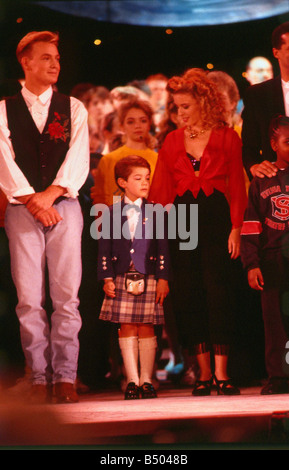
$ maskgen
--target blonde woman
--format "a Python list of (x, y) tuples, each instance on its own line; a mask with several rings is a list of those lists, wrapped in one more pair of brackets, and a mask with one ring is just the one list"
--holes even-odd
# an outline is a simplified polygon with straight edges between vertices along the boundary
[[(225, 124), (225, 108), (223, 99), (216, 86), (207, 76), (206, 72), (200, 69), (190, 69), (183, 76), (170, 78), (167, 89), (173, 96), (182, 126), (168, 135), (159, 153), (158, 161), (149, 197), (152, 202), (164, 204), (174, 203), (177, 217), (177, 228), (186, 223), (186, 230), (198, 223), (198, 244), (195, 250), (180, 250), (180, 241), (186, 241), (178, 234), (172, 245), (173, 282), (171, 287), (174, 309), (178, 322), (183, 347), (196, 354), (200, 368), (200, 376), (193, 390), (194, 395), (210, 395), (213, 383), (217, 385), (218, 393), (231, 395), (240, 393), (230, 380), (227, 373), (228, 351), (233, 338), (233, 305), (231, 301), (230, 274), (231, 259), (236, 259), (240, 253), (240, 231), (247, 201), (241, 155), (241, 141), (236, 132)], [(190, 220), (190, 208), (192, 204), (198, 204), (198, 220)], [(181, 213), (180, 208), (186, 206), (185, 221)], [(211, 367), (213, 353), (214, 359), (214, 369), (213, 374)]]

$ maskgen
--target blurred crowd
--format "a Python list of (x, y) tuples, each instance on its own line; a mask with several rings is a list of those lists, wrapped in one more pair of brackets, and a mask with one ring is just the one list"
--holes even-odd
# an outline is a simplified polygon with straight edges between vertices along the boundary
[[(146, 158), (150, 161), (153, 173), (158, 153), (168, 133), (184, 125), (179, 116), (173, 99), (166, 89), (169, 78), (158, 72), (142, 80), (135, 80), (109, 90), (106, 86), (95, 83), (79, 83), (72, 89), (70, 94), (83, 102), (88, 112), (88, 119), (90, 142), (90, 174), (80, 194), (80, 200), (84, 216), (83, 249), (83, 277), (80, 292), (80, 309), (83, 325), (80, 335), (79, 387), (85, 389), (97, 388), (119, 383), (121, 375), (121, 363), (117, 346), (117, 330), (112, 326), (100, 321), (98, 315), (103, 298), (103, 293), (97, 282), (96, 267), (97, 245), (90, 235), (90, 227), (92, 222), (91, 207), (96, 203), (103, 202), (108, 204), (112, 202), (111, 197), (118, 194), (116, 188), (104, 186), (104, 174), (109, 185), (113, 178), (109, 178), (109, 158), (117, 152), (120, 157), (132, 153), (131, 149), (145, 153)], [(20, 374), (25, 365), (23, 360), (16, 317), (14, 313), (16, 301), (16, 295), (9, 270), (9, 250), (4, 228), (4, 216), (6, 205), (6, 198), (1, 194), (0, 201), (0, 219), (1, 227), (0, 250), (0, 298), (1, 302), (0, 321), (0, 369), (5, 375), (11, 364), (20, 367)], [(167, 309), (167, 317), (164, 332), (161, 328), (158, 333), (160, 346), (157, 361), (156, 380), (163, 381), (170, 380), (176, 383), (191, 384), (195, 381), (196, 365), (192, 357), (188, 357), (180, 348), (176, 334), (174, 314)], [(235, 79), (224, 71), (208, 71), (210, 78), (216, 83), (222, 93), (227, 112), (227, 124), (241, 135), (243, 102)], [(263, 57), (254, 57), (248, 63), (244, 75), (248, 86), (273, 78), (273, 67), (269, 60)], [(0, 90), (1, 98), (12, 95), (24, 85), (20, 80), (3, 84)], [(140, 128), (138, 137), (131, 134), (129, 124), (138, 121)], [(260, 348), (262, 356), (263, 348), (261, 343)]]

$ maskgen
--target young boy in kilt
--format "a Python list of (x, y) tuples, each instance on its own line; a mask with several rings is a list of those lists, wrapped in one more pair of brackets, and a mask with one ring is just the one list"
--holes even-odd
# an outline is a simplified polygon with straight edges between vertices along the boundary
[(157, 236), (156, 223), (160, 221), (155, 211), (151, 210), (153, 206), (146, 199), (150, 186), (150, 166), (146, 160), (141, 157), (131, 155), (121, 160), (115, 165), (115, 179), (118, 185), (124, 192), (124, 198), (110, 207), (107, 212), (103, 214), (103, 224), (109, 222), (110, 236), (100, 236), (99, 241), (98, 266), (98, 278), (104, 281), (104, 288), (105, 296), (100, 315), (100, 319), (120, 324), (119, 335), (119, 343), (127, 378), (127, 385), (125, 393), (125, 399), (156, 398), (156, 392), (152, 384), (152, 380), (157, 344), (154, 327), (164, 323), (163, 302), (169, 291), (168, 285), (169, 273), (169, 252), (167, 230), (163, 230), (163, 236)]

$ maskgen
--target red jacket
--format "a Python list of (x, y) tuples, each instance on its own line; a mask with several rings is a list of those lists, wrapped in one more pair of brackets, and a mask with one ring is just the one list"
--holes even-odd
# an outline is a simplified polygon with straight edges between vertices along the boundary
[(149, 197), (151, 201), (165, 205), (173, 202), (177, 194), (181, 196), (189, 189), (196, 198), (201, 188), (208, 197), (215, 189), (227, 195), (230, 206), (231, 218), (233, 228), (238, 228), (242, 226), (243, 218), (247, 203), (247, 199), (242, 158), (242, 143), (238, 135), (232, 128), (224, 127), (212, 131), (209, 141), (202, 156), (199, 176), (196, 176), (192, 165), (187, 155), (184, 143), (184, 128), (171, 132), (166, 138), (159, 155)]

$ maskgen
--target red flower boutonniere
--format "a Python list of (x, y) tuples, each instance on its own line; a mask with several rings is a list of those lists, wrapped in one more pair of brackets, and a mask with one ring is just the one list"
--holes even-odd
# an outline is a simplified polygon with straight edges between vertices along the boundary
[(48, 126), (48, 130), (47, 132), (50, 136), (50, 140), (54, 140), (56, 143), (59, 139), (65, 142), (69, 137), (69, 133), (68, 126), (69, 120), (65, 115), (61, 115), (55, 111), (54, 116), (54, 120)]

